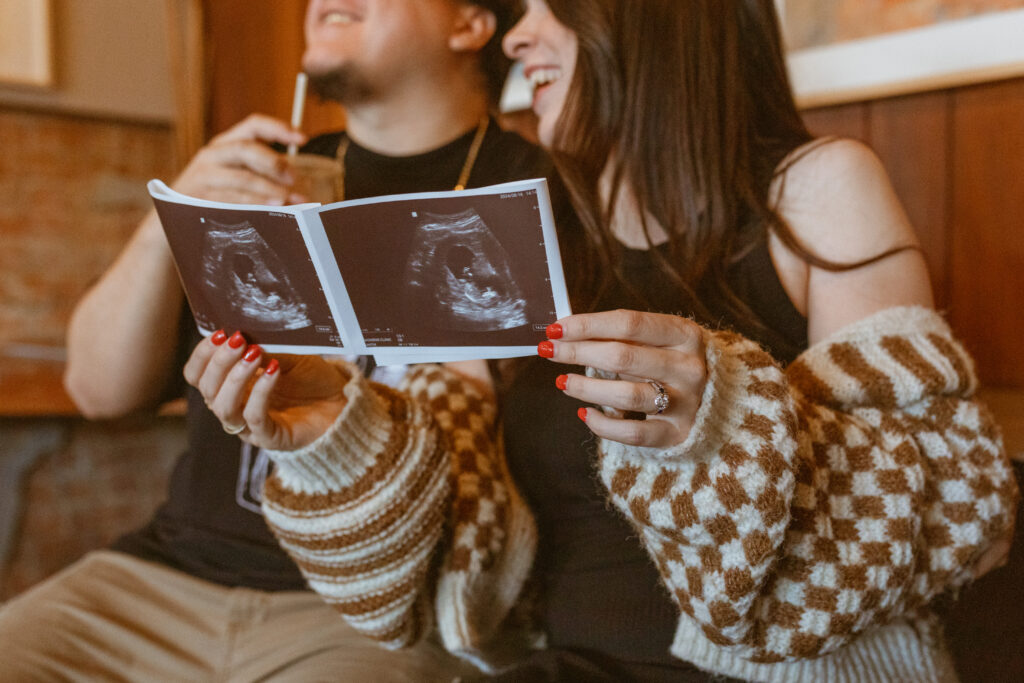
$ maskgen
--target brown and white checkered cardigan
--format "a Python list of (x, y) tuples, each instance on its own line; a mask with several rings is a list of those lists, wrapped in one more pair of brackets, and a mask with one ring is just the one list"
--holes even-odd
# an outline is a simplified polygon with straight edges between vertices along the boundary
[[(927, 602), (971, 579), (971, 562), (1011, 526), (1018, 492), (999, 435), (985, 408), (971, 398), (976, 384), (970, 360), (936, 312), (918, 308), (890, 309), (852, 325), (806, 351), (784, 371), (754, 343), (729, 333), (705, 332), (709, 378), (694, 427), (685, 443), (664, 451), (601, 441), (598, 470), (614, 505), (632, 521), (682, 612), (671, 652), (708, 670), (750, 680), (811, 681), (942, 680), (950, 675)], [(532, 522), (510, 482), (494, 440), (493, 405), (442, 369), (429, 366), (413, 373), (408, 396), (354, 380), (348, 390), (351, 403), (332, 431), (304, 451), (272, 454), (279, 466), (266, 490), (267, 519), (315, 588), (357, 627), (392, 647), (407, 644), (424, 631), (430, 593), (439, 630), (447, 648), (489, 669), (496, 631), (527, 575), (535, 544)], [(431, 572), (435, 545), (445, 539), (445, 553), (436, 577)]]

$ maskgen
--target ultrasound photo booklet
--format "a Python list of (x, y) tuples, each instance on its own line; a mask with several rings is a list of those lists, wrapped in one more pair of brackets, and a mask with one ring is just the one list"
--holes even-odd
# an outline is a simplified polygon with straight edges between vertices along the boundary
[(380, 366), (534, 355), (549, 323), (571, 314), (546, 179), (533, 179), (468, 190), (404, 194), (345, 201), (326, 205), (306, 204), (283, 207), (233, 204), (196, 199), (177, 192), (158, 179), (147, 185), (169, 243), (193, 315), (201, 334), (239, 331), (269, 352), (332, 355), (372, 355)]

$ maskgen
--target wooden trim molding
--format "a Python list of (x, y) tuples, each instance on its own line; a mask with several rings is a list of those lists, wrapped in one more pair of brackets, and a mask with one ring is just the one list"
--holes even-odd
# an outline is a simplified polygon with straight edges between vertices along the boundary
[(175, 112), (174, 119), (176, 166), (181, 167), (203, 146), (206, 137), (207, 81), (205, 63), (204, 35), (205, 25), (202, 0), (166, 0), (167, 7), (172, 86), (174, 94)]
[(1024, 75), (1024, 9), (995, 12), (960, 20), (944, 22), (926, 27), (824, 46), (793, 51), (787, 56), (797, 103), (804, 109), (929, 90), (943, 89)]

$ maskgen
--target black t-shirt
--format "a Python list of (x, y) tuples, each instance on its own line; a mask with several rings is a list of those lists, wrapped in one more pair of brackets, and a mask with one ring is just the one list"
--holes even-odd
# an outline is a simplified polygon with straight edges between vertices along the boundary
[[(271, 466), (264, 453), (225, 433), (196, 390), (188, 387), (188, 449), (176, 464), (170, 483), (168, 498), (146, 526), (117, 540), (113, 548), (149, 560), (159, 562), (219, 584), (266, 590), (292, 590), (306, 587), (298, 569), (280, 547), (268, 529), (260, 511), (261, 488)], [(346, 199), (421, 191), (451, 190), (456, 184), (476, 133), (475, 129), (451, 143), (430, 152), (407, 157), (384, 157), (350, 142), (345, 155)], [(549, 177), (559, 228), (573, 221), (546, 154), (514, 133), (504, 131), (492, 120), (466, 186), (477, 187), (530, 178)], [(334, 157), (344, 134), (334, 133), (310, 140), (304, 151)], [(189, 319), (181, 349), (186, 356), (200, 339)]]

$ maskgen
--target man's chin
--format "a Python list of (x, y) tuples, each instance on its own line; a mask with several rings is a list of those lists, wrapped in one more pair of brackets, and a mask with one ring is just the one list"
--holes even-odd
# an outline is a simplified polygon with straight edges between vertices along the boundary
[(337, 66), (326, 68), (319, 65), (304, 64), (304, 70), (308, 77), (310, 91), (322, 99), (349, 105), (356, 103), (367, 98), (372, 94), (368, 83), (352, 68), (348, 66)]

